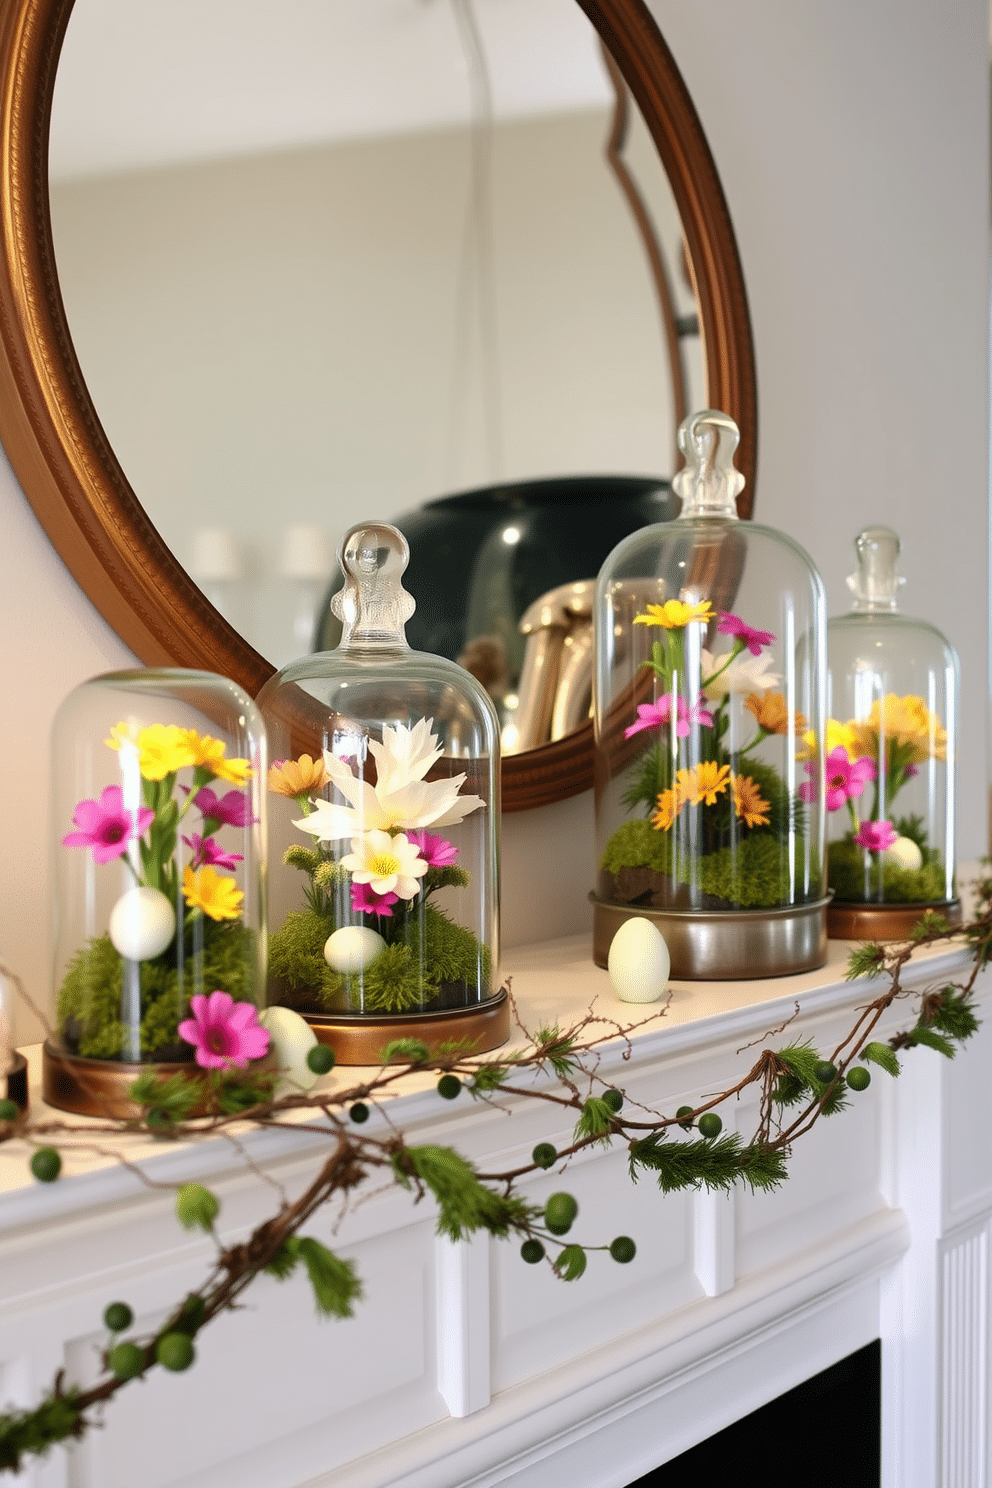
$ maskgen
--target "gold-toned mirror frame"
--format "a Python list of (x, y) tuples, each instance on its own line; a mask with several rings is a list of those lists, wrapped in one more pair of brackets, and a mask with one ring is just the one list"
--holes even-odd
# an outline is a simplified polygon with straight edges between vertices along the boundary
[[(145, 664), (204, 668), (237, 680), (253, 697), (274, 670), (214, 609), (159, 536), (120, 467), (95, 411), (76, 358), (62, 302), (52, 238), (48, 181), (49, 123), (59, 54), (74, 0), (0, 0), (0, 436), (25, 495), (73, 577), (109, 624)], [(673, 58), (643, 0), (577, 0), (609, 48), (646, 120), (680, 211), (696, 288), (710, 404), (731, 413), (742, 431), (739, 465), (747, 479), (740, 514), (750, 515), (756, 464), (756, 382), (750, 322), (738, 251), (720, 181), (697, 114)], [(592, 786), (592, 725), (586, 725), (567, 738), (503, 761), (503, 808), (511, 812), (562, 800)]]

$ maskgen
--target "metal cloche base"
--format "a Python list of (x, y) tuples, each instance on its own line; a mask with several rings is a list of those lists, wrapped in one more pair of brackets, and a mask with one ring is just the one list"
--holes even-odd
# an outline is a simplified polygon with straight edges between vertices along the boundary
[(370, 1066), (382, 1063), (382, 1050), (395, 1040), (414, 1038), (426, 1044), (432, 1055), (454, 1042), (463, 1043), (466, 1053), (477, 1054), (491, 1051), (507, 1041), (511, 1030), (510, 1006), (505, 988), (496, 997), (479, 1007), (403, 1016), (372, 1017), (356, 1014), (304, 1015), (319, 1041), (334, 1050), (337, 1064)]
[(828, 935), (833, 939), (875, 941), (911, 939), (913, 929), (925, 912), (932, 911), (942, 916), (952, 926), (961, 923), (961, 902), (956, 899), (912, 904), (856, 904), (848, 902), (834, 902), (830, 907), (827, 918)]
[[(150, 1072), (165, 1080), (179, 1073), (194, 1082), (203, 1082), (206, 1074), (194, 1063), (134, 1063), (86, 1058), (62, 1052), (52, 1041), (45, 1041), (42, 1052), (42, 1096), (48, 1105), (74, 1113), (120, 1120), (137, 1119), (146, 1114), (146, 1109), (129, 1098), (128, 1089), (139, 1076)], [(190, 1115), (202, 1114), (195, 1110)]]
[(645, 918), (655, 925), (664, 936), (671, 958), (671, 977), (676, 980), (746, 980), (784, 976), (818, 968), (826, 961), (828, 897), (794, 908), (747, 911), (678, 911), (609, 903), (594, 897), (594, 962), (605, 969), (609, 948), (615, 933), (628, 918)]

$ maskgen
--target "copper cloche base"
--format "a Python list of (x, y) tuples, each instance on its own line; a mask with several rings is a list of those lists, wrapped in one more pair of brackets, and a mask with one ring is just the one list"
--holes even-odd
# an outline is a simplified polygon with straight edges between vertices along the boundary
[(382, 1049), (395, 1040), (413, 1038), (424, 1042), (434, 1056), (443, 1046), (461, 1042), (472, 1055), (488, 1052), (507, 1042), (511, 1030), (510, 1008), (506, 990), (502, 989), (496, 998), (481, 1007), (403, 1016), (373, 1017), (354, 1014), (304, 1015), (319, 1041), (334, 1050), (337, 1064), (368, 1066), (382, 1064)]
[(925, 912), (933, 911), (943, 916), (951, 926), (961, 923), (961, 905), (959, 899), (926, 903), (894, 905), (879, 904), (873, 905), (833, 902), (827, 912), (827, 931), (830, 939), (871, 941), (904, 940), (911, 938), (913, 928)]

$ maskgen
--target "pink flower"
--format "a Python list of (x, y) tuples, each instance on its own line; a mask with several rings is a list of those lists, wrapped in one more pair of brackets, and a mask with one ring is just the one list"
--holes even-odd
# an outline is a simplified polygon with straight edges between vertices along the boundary
[(420, 855), (432, 869), (449, 866), (455, 862), (458, 852), (454, 844), (439, 835), (434, 835), (422, 830), (407, 832), (407, 839), (418, 847)]
[[(826, 804), (829, 811), (839, 810), (849, 799), (855, 799), (861, 795), (867, 783), (877, 778), (877, 767), (871, 756), (863, 756), (853, 762), (849, 758), (846, 748), (841, 744), (831, 751), (826, 757)], [(799, 786), (799, 795), (806, 803), (813, 799), (814, 787), (811, 781)], [(816, 770), (816, 761), (806, 761), (805, 769), (811, 776)]]
[(194, 867), (205, 866), (213, 866), (235, 871), (237, 863), (243, 860), (243, 855), (228, 853), (218, 846), (213, 837), (202, 838), (200, 834), (194, 833), (190, 837), (184, 836), (182, 840), (190, 849), (193, 855), (192, 863)]
[[(629, 738), (640, 731), (669, 725), (671, 715), (671, 694), (665, 694), (654, 703), (637, 705), (638, 721), (625, 730), (625, 738)], [(712, 726), (713, 718), (698, 698), (691, 706), (680, 695), (677, 699), (677, 712), (676, 733), (679, 738), (688, 736), (692, 723)]]
[(204, 786), (195, 794), (195, 803), (205, 818), (216, 822), (220, 825), (229, 825), (240, 828), (253, 824), (255, 819), (251, 816), (248, 799), (244, 792), (233, 790), (228, 791), (220, 798), (210, 786)]
[(103, 864), (124, 854), (130, 841), (144, 833), (154, 819), (154, 813), (150, 808), (140, 807), (135, 815), (124, 808), (121, 786), (109, 786), (103, 790), (99, 801), (87, 799), (78, 804), (72, 820), (79, 831), (67, 834), (62, 840), (63, 845), (92, 847), (94, 862)]
[(267, 1052), (270, 1040), (269, 1032), (258, 1024), (257, 1010), (252, 1003), (241, 1001), (235, 1002), (229, 994), (221, 990), (216, 990), (208, 996), (201, 994), (192, 997), (190, 1004), (193, 1017), (180, 1023), (178, 1029), (180, 1037), (195, 1048), (195, 1058), (198, 1065), (210, 1069), (220, 1069), (232, 1065), (243, 1068), (251, 1060), (259, 1059)]
[(874, 852), (883, 852), (891, 846), (897, 839), (898, 834), (890, 820), (863, 822), (858, 832), (853, 839), (856, 844), (867, 850)]
[(398, 902), (399, 896), (391, 891), (381, 895), (376, 893), (367, 883), (357, 883), (353, 881), (351, 885), (351, 904), (353, 910), (364, 913), (374, 913), (380, 916), (392, 917), (392, 906)]
[(721, 613), (717, 629), (719, 633), (731, 636), (745, 644), (752, 655), (758, 657), (763, 647), (768, 646), (776, 639), (773, 633), (756, 629), (748, 625), (738, 617), (729, 613)]

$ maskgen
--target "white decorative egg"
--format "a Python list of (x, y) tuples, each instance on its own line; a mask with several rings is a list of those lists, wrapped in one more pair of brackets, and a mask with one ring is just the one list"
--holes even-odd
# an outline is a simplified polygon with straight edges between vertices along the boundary
[(922, 852), (917, 843), (907, 836), (900, 836), (883, 852), (883, 860), (899, 868), (911, 871), (918, 870), (922, 865)]
[(385, 949), (386, 943), (382, 936), (370, 928), (356, 925), (343, 927), (333, 932), (328, 938), (324, 947), (324, 958), (331, 969), (340, 973), (353, 973), (365, 970)]
[(307, 1065), (307, 1054), (318, 1042), (316, 1035), (303, 1017), (290, 1008), (274, 1005), (263, 1010), (259, 1015), (258, 1021), (270, 1034), (270, 1052), (281, 1075), (276, 1090), (277, 1096), (301, 1090), (310, 1090), (319, 1076)]
[(614, 935), (608, 955), (608, 975), (620, 1000), (635, 1003), (648, 1003), (658, 1000), (664, 991), (670, 974), (670, 954), (663, 935), (651, 921), (642, 917), (634, 917), (625, 921)]
[(109, 917), (108, 932), (112, 945), (122, 958), (137, 961), (149, 960), (161, 954), (173, 940), (176, 930), (176, 916), (171, 902), (160, 890), (146, 886), (136, 886), (126, 891), (116, 902)]

